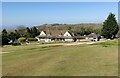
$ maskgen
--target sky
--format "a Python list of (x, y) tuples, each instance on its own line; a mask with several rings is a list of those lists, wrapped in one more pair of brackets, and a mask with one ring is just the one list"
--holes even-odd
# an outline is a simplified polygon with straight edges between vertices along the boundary
[(3, 28), (14, 28), (19, 25), (32, 26), (40, 25), (45, 24), (51, 24), (55, 23), (66, 24), (71, 24), (88, 23), (101, 23), (106, 19), (110, 12), (114, 13), (116, 16), (117, 19), (118, 17), (118, 3), (116, 2), (2, 2), (2, 24)]
[(119, 0), (0, 0), (3, 2), (119, 2)]

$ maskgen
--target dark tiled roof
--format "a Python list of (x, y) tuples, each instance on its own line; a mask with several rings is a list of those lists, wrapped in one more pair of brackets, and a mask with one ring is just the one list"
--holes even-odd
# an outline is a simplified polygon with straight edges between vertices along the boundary
[(46, 35), (50, 35), (56, 37), (58, 37), (65, 34), (66, 30), (49, 30), (45, 31)]
[[(73, 38), (68, 36), (62, 36), (67, 32), (69, 31), (65, 30), (46, 30), (43, 32), (47, 35), (45, 36), (41, 36), (43, 35), (39, 36), (41, 35), (37, 36), (38, 37), (43, 37), (56, 38)], [(69, 33), (71, 36), (73, 35), (69, 32)]]

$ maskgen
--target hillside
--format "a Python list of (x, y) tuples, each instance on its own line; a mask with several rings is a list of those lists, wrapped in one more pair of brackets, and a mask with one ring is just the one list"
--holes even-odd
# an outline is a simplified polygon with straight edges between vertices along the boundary
[(42, 24), (44, 25), (36, 26), (39, 30), (44, 30), (46, 28), (52, 29), (52, 30), (56, 29), (63, 30), (64, 29), (69, 30), (73, 28), (86, 27), (98, 28), (103, 25), (101, 24)]
[[(39, 29), (38, 30), (42, 31), (43, 30), (49, 29), (50, 30), (57, 30), (55, 29), (60, 30), (68, 30), (77, 34), (81, 34), (82, 35), (86, 33), (87, 34), (92, 33), (90, 32), (100, 33), (100, 29), (102, 28), (102, 24), (44, 24), (40, 26), (35, 26)], [(83, 32), (85, 33), (82, 33)]]

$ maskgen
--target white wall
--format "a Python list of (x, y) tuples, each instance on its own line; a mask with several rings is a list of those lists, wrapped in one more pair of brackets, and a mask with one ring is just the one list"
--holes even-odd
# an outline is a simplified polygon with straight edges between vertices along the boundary
[(41, 41), (47, 42), (51, 42), (51, 39), (46, 38), (44, 39), (38, 39)]
[(73, 39), (65, 39), (65, 41), (73, 41)]
[(45, 39), (45, 42), (51, 42), (51, 39)]
[(80, 41), (80, 39), (75, 40), (78, 41)]
[(90, 38), (88, 39), (97, 41), (98, 38), (93, 39), (95, 38)]

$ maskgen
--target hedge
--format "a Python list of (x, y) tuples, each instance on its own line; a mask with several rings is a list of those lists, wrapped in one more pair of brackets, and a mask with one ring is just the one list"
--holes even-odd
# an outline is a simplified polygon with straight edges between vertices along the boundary
[(26, 40), (31, 41), (37, 41), (37, 39), (35, 38), (29, 38)]
[(20, 42), (25, 42), (26, 40), (26, 38), (24, 37), (22, 37), (17, 40)]
[(11, 45), (16, 46), (21, 45), (21, 43), (14, 43)]

